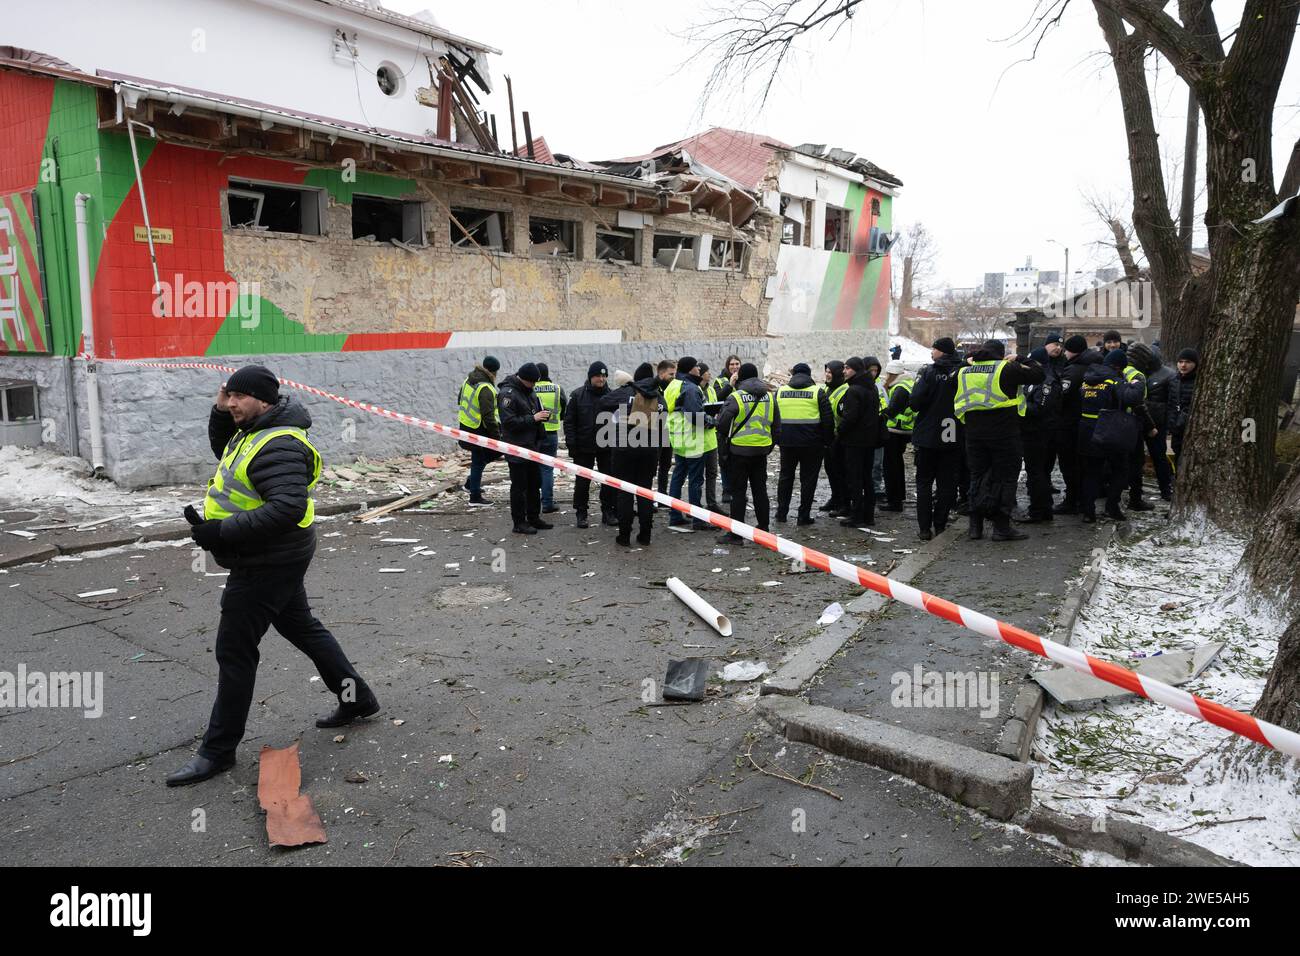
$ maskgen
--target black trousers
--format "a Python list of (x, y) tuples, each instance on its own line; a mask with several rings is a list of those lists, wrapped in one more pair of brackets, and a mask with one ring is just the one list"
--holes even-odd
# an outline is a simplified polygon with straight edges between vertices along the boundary
[[(615, 449), (613, 453), (613, 472), (616, 477), (647, 488), (652, 487), (658, 462), (659, 450), (654, 448), (631, 448), (627, 449)], [(617, 499), (617, 510), (620, 537), (627, 538), (630, 534), (635, 510), (639, 526), (639, 536), (649, 539), (651, 535), (654, 505), (651, 500), (632, 493), (616, 491)]]
[(1080, 512), (1087, 515), (1095, 515), (1095, 502), (1098, 497), (1105, 496), (1107, 511), (1117, 511), (1127, 482), (1128, 455), (1122, 454), (1115, 456), (1103, 457), (1079, 456), (1082, 468)]
[(510, 481), (510, 500), (512, 521), (518, 525), (540, 518), (540, 487), (541, 481), (540, 466), (534, 462), (510, 458), (508, 462)]
[(980, 513), (989, 518), (999, 527), (1008, 527), (1015, 504), (1015, 497), (1022, 461), (1022, 443), (1018, 433), (993, 439), (973, 437), (968, 430), (966, 437), (967, 458), (971, 473), (971, 489), (970, 498), (972, 515)]
[(216, 637), (215, 654), (219, 670), (217, 697), (198, 754), (218, 761), (234, 753), (244, 734), (248, 714), (253, 697), (260, 641), (270, 626), (312, 660), (326, 686), (344, 702), (363, 702), (373, 695), (332, 635), (310, 611), (303, 579), (311, 559), (293, 565), (232, 570), (220, 599), (221, 615)]
[(1081, 488), (1082, 476), (1081, 469), (1082, 463), (1077, 448), (1078, 425), (1077, 420), (1067, 427), (1059, 431), (1057, 444), (1058, 452), (1058, 462), (1065, 484), (1063, 506), (1077, 506), (1081, 504), (1082, 493)]
[(959, 452), (958, 467), (958, 479), (957, 491), (959, 503), (968, 499), (972, 482), (972, 476), (965, 436), (965, 427), (959, 424), (957, 428), (957, 447)]
[(872, 476), (875, 448), (844, 447), (846, 505), (852, 520), (861, 523), (870, 523), (874, 521), (875, 496)]
[[(595, 453), (583, 452), (570, 452), (573, 462), (581, 467), (592, 468), (604, 474), (612, 474), (612, 457), (613, 449), (598, 449)], [(573, 505), (576, 511), (586, 514), (589, 505), (590, 479), (579, 476), (574, 480), (574, 490)], [(602, 515), (616, 513), (618, 491), (607, 485), (600, 485), (599, 500)]]
[(1176, 433), (1171, 433), (1170, 440), (1175, 459), (1175, 468), (1181, 457), (1184, 441), (1184, 432), (1178, 432)]
[(674, 453), (671, 447), (665, 440), (663, 447), (658, 449), (657, 470), (657, 490), (661, 493), (667, 493), (668, 482), (674, 466)]
[(906, 498), (904, 451), (910, 443), (909, 436), (890, 433), (885, 440), (883, 465), (885, 494), (889, 506), (901, 506)]
[(1049, 433), (1023, 435), (1023, 451), (1027, 490), (1029, 498), (1028, 513), (1030, 517), (1037, 518), (1050, 517), (1053, 506), (1053, 498), (1051, 488), (1051, 474), (1052, 462), (1055, 456), (1054, 435)]
[(914, 460), (916, 475), (917, 516), (920, 529), (940, 533), (946, 528), (956, 501), (959, 467), (959, 450), (955, 444), (936, 448), (914, 447)]
[(732, 452), (729, 463), (730, 517), (737, 521), (745, 521), (747, 501), (747, 490), (752, 493), (757, 528), (769, 531), (770, 504), (767, 486), (767, 455), (740, 455)]
[(777, 515), (788, 516), (797, 470), (800, 484), (800, 502), (797, 517), (806, 519), (810, 517), (824, 450), (819, 446), (796, 447), (780, 446), (779, 451), (779, 467), (777, 505)]
[(831, 491), (830, 502), (842, 508), (847, 507), (848, 501), (845, 489), (845, 479), (844, 448), (838, 441), (833, 443), (825, 455), (824, 462), (828, 483)]

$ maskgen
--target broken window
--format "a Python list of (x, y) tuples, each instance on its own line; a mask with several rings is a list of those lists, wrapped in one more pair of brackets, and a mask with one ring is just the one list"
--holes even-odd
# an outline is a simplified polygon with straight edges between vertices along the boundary
[(694, 268), (694, 254), (696, 237), (670, 234), (656, 233), (653, 242), (653, 257), (656, 264), (673, 270), (677, 268)]
[(851, 219), (849, 210), (839, 207), (832, 206), (827, 204), (825, 216), (824, 249), (831, 251), (850, 252), (850, 225)]
[(315, 189), (266, 184), (232, 179), (227, 190), (227, 214), (230, 227), (307, 235), (321, 235), (323, 192)]
[(352, 203), (352, 238), (357, 239), (369, 239), (380, 242), (399, 241), (407, 244), (420, 245), (424, 243), (422, 216), (423, 203), (416, 201), (404, 201), (372, 196), (354, 195)]
[(802, 239), (805, 229), (804, 206), (803, 202), (790, 196), (782, 194), (780, 198), (780, 212), (783, 218), (781, 243), (791, 245), (803, 245)]
[(577, 245), (576, 240), (577, 231), (575, 222), (571, 221), (536, 217), (529, 217), (530, 255), (537, 257), (545, 257), (576, 258)]
[(462, 207), (452, 207), (450, 222), (450, 238), (453, 247), (470, 248), (478, 247), (501, 252), (508, 252), (510, 235), (506, 213), (502, 211)]
[(618, 230), (598, 229), (596, 233), (596, 258), (600, 260), (625, 262), (633, 264), (637, 262), (637, 234), (630, 230)]
[(710, 269), (726, 269), (737, 271), (743, 269), (747, 245), (743, 240), (721, 239), (716, 238), (711, 241), (709, 260)]

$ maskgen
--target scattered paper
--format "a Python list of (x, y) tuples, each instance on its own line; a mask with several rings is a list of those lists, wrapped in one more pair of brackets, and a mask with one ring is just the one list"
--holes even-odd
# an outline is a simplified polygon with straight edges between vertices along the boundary
[(766, 662), (739, 661), (727, 664), (718, 675), (726, 682), (745, 682), (758, 679), (771, 671)]
[(380, 568), (378, 573), (403, 573), (407, 570), (404, 568)]
[(825, 608), (817, 623), (821, 625), (828, 625), (833, 623), (840, 619), (844, 613), (844, 607), (838, 602), (834, 602)]
[(31, 532), (19, 529), (13, 529), (11, 530), (6, 530), (6, 533), (17, 536), (29, 539), (35, 538), (37, 535)]
[(119, 593), (117, 588), (109, 588), (108, 589), (104, 589), (78, 593), (77, 598), (86, 598)]

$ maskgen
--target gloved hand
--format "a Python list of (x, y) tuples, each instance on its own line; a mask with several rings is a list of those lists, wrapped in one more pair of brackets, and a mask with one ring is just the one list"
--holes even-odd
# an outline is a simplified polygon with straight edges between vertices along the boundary
[(204, 550), (211, 551), (220, 544), (221, 538), (220, 530), (221, 520), (207, 520), (193, 526), (191, 530), (191, 538)]
[(187, 505), (183, 513), (186, 520), (192, 527), (203, 523), (204, 519), (199, 514), (193, 505)]

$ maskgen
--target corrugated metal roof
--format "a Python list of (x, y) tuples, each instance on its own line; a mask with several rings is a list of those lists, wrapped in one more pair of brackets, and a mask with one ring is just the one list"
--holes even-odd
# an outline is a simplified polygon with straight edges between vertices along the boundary
[(745, 188), (757, 192), (765, 177), (769, 161), (775, 153), (773, 147), (790, 148), (773, 137), (742, 131), (716, 127), (697, 135), (659, 147), (645, 154), (607, 161), (612, 164), (636, 163), (679, 151), (686, 151), (694, 160), (723, 174)]

